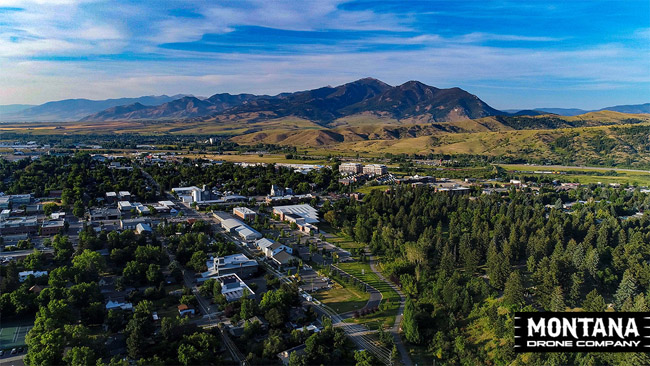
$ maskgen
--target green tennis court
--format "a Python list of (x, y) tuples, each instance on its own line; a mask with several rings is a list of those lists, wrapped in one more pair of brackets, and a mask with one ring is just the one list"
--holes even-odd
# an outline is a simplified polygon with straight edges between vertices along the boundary
[(26, 323), (16, 322), (10, 322), (13, 324), (6, 324), (3, 321), (1, 329), (0, 327), (0, 349), (8, 349), (16, 347), (25, 345), (25, 338), (30, 329), (33, 327), (33, 322)]

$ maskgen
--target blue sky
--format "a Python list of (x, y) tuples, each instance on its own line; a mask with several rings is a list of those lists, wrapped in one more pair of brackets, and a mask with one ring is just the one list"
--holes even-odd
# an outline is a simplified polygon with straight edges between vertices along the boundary
[(573, 107), (589, 109), (614, 105), (650, 102), (650, 1), (640, 1), (354, 1), (326, 0), (302, 1), (119, 1), (83, 0), (0, 0), (0, 104), (37, 103), (68, 98), (102, 99), (116, 97), (185, 93), (206, 96), (221, 92), (279, 93), (340, 84), (367, 76), (376, 77), (394, 86), (413, 79), (441, 88), (458, 86), (475, 94), (495, 108)]

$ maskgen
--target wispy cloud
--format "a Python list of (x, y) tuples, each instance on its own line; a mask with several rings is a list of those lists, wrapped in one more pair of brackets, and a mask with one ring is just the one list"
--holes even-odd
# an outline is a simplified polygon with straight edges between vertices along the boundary
[[(102, 0), (24, 0), (20, 1), (0, 0), (0, 104), (28, 102), (34, 103), (69, 97), (99, 98), (180, 92), (207, 95), (217, 92), (243, 92), (274, 93), (346, 82), (358, 77), (375, 76), (394, 84), (415, 78), (440, 87), (467, 86), (489, 94), (480, 96), (502, 107), (528, 103), (537, 98), (545, 98), (539, 104), (580, 102), (601, 105), (606, 97), (621, 102), (650, 99), (650, 23), (641, 14), (650, 7), (647, 3), (621, 3), (604, 10), (584, 2), (525, 3), (504, 1), (497, 3), (461, 2), (364, 2), (329, 0), (304, 2), (286, 1), (235, 1), (213, 2), (169, 1), (116, 3)], [(556, 96), (546, 92), (555, 86), (561, 89)], [(595, 24), (593, 16), (601, 14), (601, 21)], [(557, 19), (572, 19), (570, 25)], [(508, 88), (519, 91), (506, 94)]]

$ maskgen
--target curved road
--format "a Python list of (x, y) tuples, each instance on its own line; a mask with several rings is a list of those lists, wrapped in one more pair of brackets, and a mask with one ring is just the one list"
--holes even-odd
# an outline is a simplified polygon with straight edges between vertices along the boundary
[(399, 288), (394, 284), (383, 276), (380, 271), (375, 267), (376, 259), (374, 255), (370, 257), (369, 265), (372, 271), (383, 281), (389, 285), (395, 290), (400, 297), (400, 303), (393, 327), (390, 329), (396, 346), (401, 356), (402, 363), (407, 366), (412, 366), (412, 362), (407, 350), (402, 341), (400, 335), (401, 325), (405, 304), (406, 298)]

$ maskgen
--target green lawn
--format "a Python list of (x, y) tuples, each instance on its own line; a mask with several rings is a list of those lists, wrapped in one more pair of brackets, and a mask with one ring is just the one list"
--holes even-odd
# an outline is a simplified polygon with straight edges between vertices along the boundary
[[(532, 175), (547, 176), (551, 176), (562, 181), (570, 182), (575, 181), (584, 184), (596, 183), (600, 182), (604, 184), (614, 183), (638, 185), (650, 185), (650, 172), (636, 171), (631, 172), (615, 168), (601, 167), (574, 167), (534, 166), (518, 164), (498, 164), (502, 167), (510, 172), (517, 171), (528, 172)], [(564, 172), (567, 174), (556, 174), (550, 175), (534, 174), (533, 171), (543, 171)], [(615, 175), (607, 174), (615, 170)], [(593, 174), (588, 174), (591, 172), (600, 174), (599, 175)], [(578, 172), (582, 174), (575, 174)]]
[(343, 313), (360, 309), (364, 307), (369, 298), (369, 294), (365, 292), (357, 290), (351, 287), (344, 287), (336, 282), (331, 289), (327, 291), (322, 291), (313, 295), (316, 298), (333, 309), (338, 313)]
[(371, 186), (367, 185), (362, 187), (358, 188), (360, 189), (355, 190), (360, 193), (368, 194), (374, 190), (385, 190), (390, 188), (392, 186), (388, 185), (381, 185)]
[(381, 305), (384, 307), (384, 310), (360, 319), (351, 319), (350, 321), (365, 323), (372, 328), (381, 324), (385, 326), (392, 326), (394, 322), (398, 307), (399, 309), (400, 298), (396, 291), (388, 284), (381, 280), (370, 268), (368, 263), (355, 262), (351, 263), (341, 263), (336, 266), (367, 283), (380, 291), (383, 297)]

